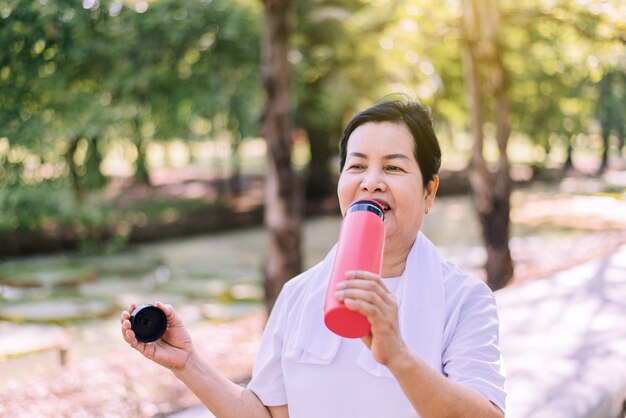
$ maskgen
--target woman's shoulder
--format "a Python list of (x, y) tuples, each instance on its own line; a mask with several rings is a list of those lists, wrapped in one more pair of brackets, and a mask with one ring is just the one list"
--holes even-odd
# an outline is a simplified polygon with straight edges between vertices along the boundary
[[(445, 318), (444, 339), (447, 347), (454, 335), (477, 334), (484, 334), (488, 338), (492, 332), (497, 333), (498, 316), (495, 296), (489, 287), (481, 280), (475, 276), (464, 272), (452, 263), (445, 263), (443, 267), (443, 274), (445, 298)], [(485, 328), (485, 324), (493, 324), (495, 328)]]
[(420, 232), (417, 242), (429, 249), (434, 258), (438, 260), (438, 265), (441, 265), (441, 278), (443, 282), (444, 292), (446, 299), (453, 295), (481, 294), (486, 295), (493, 294), (488, 286), (481, 280), (475, 276), (462, 270), (454, 263), (446, 259), (442, 256), (437, 248), (425, 235)]
[(494, 297), (492, 290), (479, 278), (462, 270), (452, 262), (446, 261), (442, 263), (442, 275), (446, 300), (448, 305), (455, 305), (468, 299), (481, 299), (492, 300)]

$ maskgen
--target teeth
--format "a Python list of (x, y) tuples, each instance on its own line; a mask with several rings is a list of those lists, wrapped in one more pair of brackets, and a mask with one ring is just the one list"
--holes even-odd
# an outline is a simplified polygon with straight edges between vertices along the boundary
[(392, 209), (387, 205), (386, 205), (379, 201), (376, 201), (380, 206), (383, 210), (383, 211), (387, 211)]

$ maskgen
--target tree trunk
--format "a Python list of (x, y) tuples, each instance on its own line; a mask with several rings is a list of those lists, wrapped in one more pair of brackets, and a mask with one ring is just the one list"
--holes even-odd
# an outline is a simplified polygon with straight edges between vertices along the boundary
[[(488, 285), (494, 290), (504, 287), (513, 275), (513, 264), (509, 247), (510, 221), (510, 197), (512, 186), (510, 175), (510, 167), (506, 150), (510, 131), (508, 120), (509, 110), (505, 70), (502, 61), (499, 34), (499, 13), (495, 0), (463, 0), (463, 14), (464, 34), (463, 55), (466, 87), (470, 101), (471, 127), (474, 144), (469, 169), (469, 179), (473, 203), (478, 215), (481, 227), (483, 241), (487, 252), (486, 269)], [(496, 139), (499, 151), (499, 159), (495, 171), (489, 170), (483, 154), (484, 134), (483, 130), (484, 120), (483, 109), (485, 109), (483, 88), (488, 88), (489, 96), (493, 98), (494, 117), (496, 124)], [(481, 73), (488, 75), (489, 83), (485, 87), (481, 77)]]
[(305, 191), (307, 201), (317, 202), (335, 194), (335, 188), (333, 182), (333, 178), (329, 170), (329, 162), (331, 155), (329, 141), (332, 134), (325, 130), (321, 129), (308, 128), (307, 131), (311, 157), (307, 169), (307, 173)]
[(70, 144), (66, 156), (69, 169), (72, 188), (76, 199), (79, 204), (83, 204), (86, 196), (83, 177), (84, 173), (81, 173), (81, 167), (76, 162), (75, 157), (81, 137), (74, 137), (70, 140)]
[(623, 120), (622, 119), (620, 126), (619, 124), (617, 128), (618, 142), (618, 157), (623, 159), (623, 152), (626, 140), (626, 125), (625, 125)]
[(134, 119), (135, 131), (134, 133), (135, 145), (137, 152), (136, 169), (134, 177), (138, 183), (150, 186), (151, 185), (147, 163), (147, 155), (146, 157), (147, 146), (146, 142), (143, 138), (143, 135), (141, 131), (141, 121), (138, 117)]
[(573, 164), (573, 136), (568, 136), (567, 139), (566, 153), (566, 157), (565, 161), (563, 165), (562, 171), (565, 176), (568, 172), (575, 169), (574, 165)]
[(102, 156), (98, 148), (99, 136), (96, 135), (91, 137), (88, 141), (88, 146), (85, 161), (85, 187), (90, 190), (95, 190), (100, 189), (106, 185), (106, 180), (99, 169), (102, 162)]
[(291, 164), (291, 129), (290, 70), (287, 58), (289, 47), (290, 25), (290, 0), (264, 0), (264, 23), (262, 77), (267, 96), (261, 131), (267, 142), (267, 164), (265, 206), (265, 224), (269, 233), (269, 243), (267, 259), (264, 272), (267, 309), (271, 311), (282, 285), (300, 272), (302, 267), (301, 256), (302, 195), (296, 176)]
[(602, 151), (600, 165), (597, 172), (597, 175), (601, 175), (607, 170), (608, 166), (609, 155), (610, 145), (610, 131), (604, 130), (603, 128), (602, 133)]
[(626, 140), (626, 70), (619, 71), (619, 78), (616, 80), (619, 84), (615, 90), (620, 92), (618, 96), (616, 96), (615, 123), (615, 129), (618, 141), (617, 143), (618, 157), (624, 159), (623, 152)]
[(239, 151), (242, 140), (241, 135), (235, 133), (231, 143), (231, 167), (230, 174), (228, 182), (228, 190), (232, 197), (237, 197), (241, 195), (242, 188), (241, 181), (241, 160), (239, 155)]
[(610, 136), (615, 118), (614, 114), (614, 108), (616, 105), (613, 93), (613, 72), (607, 72), (600, 82), (600, 97), (598, 109), (598, 116), (601, 128), (602, 144), (603, 145), (600, 165), (597, 174), (600, 175), (604, 173), (608, 167), (608, 163), (610, 146)]

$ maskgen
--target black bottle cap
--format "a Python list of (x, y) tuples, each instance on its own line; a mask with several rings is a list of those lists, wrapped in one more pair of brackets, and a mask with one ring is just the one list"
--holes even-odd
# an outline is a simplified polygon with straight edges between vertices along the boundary
[(348, 210), (348, 213), (355, 211), (367, 211), (371, 212), (375, 214), (384, 220), (384, 211), (380, 204), (374, 201), (370, 200), (360, 200), (351, 204)]
[(145, 304), (137, 307), (132, 313), (130, 318), (131, 328), (134, 332), (137, 339), (142, 342), (152, 342), (158, 340), (164, 333), (167, 327), (167, 318), (164, 312), (160, 309), (153, 305)]

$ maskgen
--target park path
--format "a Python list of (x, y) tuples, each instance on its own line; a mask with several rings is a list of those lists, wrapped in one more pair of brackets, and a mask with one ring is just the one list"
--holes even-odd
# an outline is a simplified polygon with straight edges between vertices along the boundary
[(504, 289), (496, 292), (501, 322), (501, 346), (508, 371), (507, 386), (507, 418), (611, 418), (622, 417), (626, 391), (626, 244), (612, 255), (559, 272), (551, 277)]

